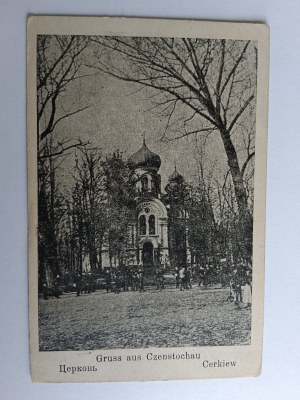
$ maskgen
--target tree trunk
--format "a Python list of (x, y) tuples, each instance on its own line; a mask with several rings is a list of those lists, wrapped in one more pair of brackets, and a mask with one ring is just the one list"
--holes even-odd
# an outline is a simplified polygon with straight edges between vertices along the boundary
[(89, 253), (90, 262), (91, 270), (92, 272), (96, 272), (98, 268), (96, 267), (98, 266), (97, 251), (94, 239), (90, 246)]
[(49, 160), (50, 180), (50, 234), (51, 258), (51, 268), (54, 275), (60, 274), (60, 268), (58, 264), (58, 244), (56, 234), (56, 224), (55, 217), (56, 219), (55, 210), (56, 183), (55, 180), (55, 170), (53, 164), (52, 159)]
[(240, 244), (242, 248), (243, 256), (248, 259), (252, 256), (252, 235), (253, 221), (248, 209), (246, 189), (245, 189), (240, 168), (239, 166), (238, 159), (235, 148), (232, 142), (229, 132), (222, 128), (220, 131), (230, 170), (232, 178), (238, 210), (239, 216), (239, 232), (240, 230), (239, 238)]
[(98, 263), (98, 267), (101, 272), (102, 272), (102, 242), (100, 242), (98, 250), (98, 256), (99, 258)]

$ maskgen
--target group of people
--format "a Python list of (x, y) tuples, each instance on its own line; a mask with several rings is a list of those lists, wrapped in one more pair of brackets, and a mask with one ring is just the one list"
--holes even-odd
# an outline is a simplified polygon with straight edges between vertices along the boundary
[[(114, 292), (116, 295), (122, 291), (126, 292), (130, 290), (140, 292), (145, 291), (144, 280), (144, 271), (142, 266), (136, 267), (107, 268), (105, 270), (104, 286), (107, 293)], [(251, 267), (241, 264), (233, 265), (232, 273), (230, 274), (228, 302), (234, 302), (238, 309), (244, 306), (249, 309), (251, 308), (252, 298), (252, 282)], [(76, 295), (79, 296), (84, 293), (88, 294), (96, 291), (96, 277), (91, 273), (82, 273), (78, 272), (71, 278), (67, 273), (63, 280), (59, 274), (55, 276), (51, 290), (50, 292), (46, 281), (43, 282), (43, 298), (47, 300), (50, 294), (55, 296), (56, 298), (60, 298), (63, 286), (66, 291), (76, 291)], [(173, 274), (175, 278), (175, 287), (181, 291), (192, 289), (192, 280), (198, 281), (198, 286), (207, 286), (207, 281), (205, 278), (205, 268), (200, 268), (197, 275), (189, 265), (188, 267), (175, 267)], [(153, 276), (152, 284), (159, 290), (165, 289), (165, 272), (163, 266), (157, 265)], [(69, 285), (73, 282), (71, 287)]]
[(230, 291), (227, 300), (234, 301), (237, 308), (246, 307), (244, 308), (251, 309), (252, 299), (252, 281), (251, 270), (243, 265), (239, 265), (236, 269), (233, 270), (232, 276), (229, 285), (229, 289)]
[(128, 291), (130, 287), (134, 291), (138, 291), (140, 292), (144, 291), (144, 279), (142, 267), (134, 270), (132, 270), (129, 268), (125, 268), (121, 269), (117, 268), (113, 270), (109, 269), (105, 269), (105, 281), (107, 294), (109, 292), (113, 292), (117, 294), (123, 289), (123, 291)]
[(175, 271), (174, 276), (175, 274), (175, 280), (176, 288), (180, 290), (181, 291), (185, 289), (187, 290), (192, 288), (191, 280), (192, 276), (192, 274), (191, 267), (180, 267), (182, 268), (175, 267)]
[[(120, 269), (117, 268), (113, 269), (106, 269), (105, 275), (106, 277), (106, 292), (112, 292), (119, 293), (122, 291), (128, 291), (131, 287), (131, 290), (141, 292), (145, 290), (144, 285), (144, 271), (142, 267), (135, 267), (131, 268), (128, 267)], [(181, 291), (191, 289), (192, 287), (192, 271), (191, 267), (176, 267), (173, 274), (175, 278), (175, 287)], [(161, 290), (165, 289), (165, 283), (164, 268), (160, 265), (156, 265), (155, 272), (152, 276), (151, 284), (156, 287), (156, 290)]]
[(89, 294), (96, 291), (96, 288), (95, 277), (90, 273), (83, 274), (78, 272), (75, 277), (73, 285), (74, 288), (76, 288), (76, 295), (79, 296), (84, 293), (85, 294)]
[(49, 295), (52, 294), (53, 294), (55, 298), (60, 298), (61, 294), (62, 294), (61, 289), (61, 278), (59, 274), (57, 274), (54, 279), (52, 292), (50, 291), (49, 290), (47, 280), (44, 280), (42, 286), (43, 299), (46, 300), (48, 300)]
[[(119, 293), (124, 290), (125, 292), (129, 290), (141, 292), (145, 291), (144, 282), (144, 271), (142, 266), (137, 267), (128, 267), (109, 269), (107, 268), (105, 271), (105, 275), (106, 289), (107, 293), (110, 292)], [(155, 270), (155, 274), (153, 283), (156, 287), (157, 290), (161, 290), (165, 288), (164, 270), (161, 266), (157, 266)]]
[(63, 292), (76, 291), (76, 295), (79, 296), (84, 293), (89, 294), (96, 291), (96, 287), (95, 278), (91, 273), (83, 273), (77, 272), (72, 278), (67, 271), (62, 279), (59, 273), (54, 276), (52, 285), (49, 287), (46, 278), (43, 282), (42, 287), (43, 299), (47, 300), (50, 295), (52, 295), (56, 298), (60, 298)]

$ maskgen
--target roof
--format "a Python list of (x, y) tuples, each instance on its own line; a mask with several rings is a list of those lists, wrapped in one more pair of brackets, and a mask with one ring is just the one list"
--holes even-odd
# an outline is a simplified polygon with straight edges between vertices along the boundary
[(159, 169), (161, 165), (161, 161), (160, 156), (150, 151), (147, 146), (144, 139), (142, 147), (135, 153), (129, 158), (128, 163), (131, 168), (136, 168), (140, 167), (152, 169), (157, 170)]
[(182, 182), (184, 178), (183, 179), (183, 175), (180, 174), (177, 170), (176, 165), (174, 171), (169, 177), (169, 182), (173, 182), (174, 181), (178, 182)]

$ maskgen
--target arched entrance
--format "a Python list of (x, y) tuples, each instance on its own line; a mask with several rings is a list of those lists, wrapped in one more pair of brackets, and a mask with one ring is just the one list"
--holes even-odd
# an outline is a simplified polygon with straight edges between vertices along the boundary
[(154, 251), (153, 244), (150, 242), (145, 242), (143, 246), (142, 253), (142, 258), (143, 266), (145, 267), (149, 267), (153, 266), (154, 262)]

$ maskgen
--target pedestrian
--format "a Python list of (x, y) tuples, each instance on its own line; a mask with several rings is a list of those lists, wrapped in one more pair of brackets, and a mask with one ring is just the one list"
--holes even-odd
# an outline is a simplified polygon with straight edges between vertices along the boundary
[(199, 268), (199, 276), (198, 287), (203, 286), (204, 284), (204, 277), (205, 271), (204, 273), (204, 268), (205, 267), (201, 266)]
[(163, 269), (159, 264), (156, 269), (156, 283), (157, 287), (156, 288), (157, 290), (164, 289), (164, 282)]
[(60, 297), (60, 276), (61, 275), (57, 274), (55, 279), (54, 282), (54, 294), (55, 298), (59, 299)]
[(110, 291), (108, 290), (112, 290), (111, 283), (112, 279), (111, 281), (111, 273), (109, 269), (106, 269), (105, 273), (106, 289), (107, 294)]
[(82, 278), (82, 274), (79, 272), (78, 272), (75, 279), (76, 288), (76, 292), (77, 296), (80, 296), (81, 292)]
[(85, 294), (89, 294), (90, 292), (89, 288), (89, 284), (88, 275), (85, 273), (83, 277), (83, 290)]
[(252, 299), (252, 290), (251, 285), (249, 280), (247, 279), (245, 283), (241, 288), (242, 294), (242, 300), (245, 305), (246, 303), (246, 309), (251, 309)]
[(139, 284), (139, 282), (138, 271), (134, 270), (136, 271), (133, 271), (132, 278), (132, 290), (134, 291), (138, 290)]
[(175, 279), (176, 289), (178, 289), (180, 284), (179, 269), (178, 267), (175, 267), (175, 271), (174, 276), (175, 274)]
[(111, 275), (111, 292), (112, 292), (116, 293), (117, 289), (116, 282), (116, 277), (114, 272), (112, 272)]
[(184, 267), (181, 267), (179, 271), (179, 277), (180, 287), (180, 291), (181, 291), (185, 288), (186, 282), (185, 284), (186, 270)]
[(138, 273), (139, 289), (140, 294), (143, 290), (144, 292), (144, 284), (143, 269), (141, 268), (139, 268)]
[(64, 289), (65, 287), (64, 291), (66, 292), (69, 292), (70, 290), (70, 276), (69, 271), (66, 271), (64, 277)]
[(43, 283), (42, 287), (43, 297), (44, 300), (48, 300), (48, 286), (46, 280), (44, 280)]
[(235, 304), (239, 309), (240, 304), (242, 301), (241, 282), (241, 278), (240, 274), (238, 270), (234, 270), (234, 274), (233, 278), (234, 286), (235, 300)]
[(192, 289), (191, 278), (191, 267), (187, 267), (186, 270), (185, 281), (186, 289)]
[(231, 279), (229, 285), (229, 294), (226, 300), (232, 302), (234, 300), (234, 296), (233, 294), (235, 290), (235, 286), (234, 281), (235, 280)]

